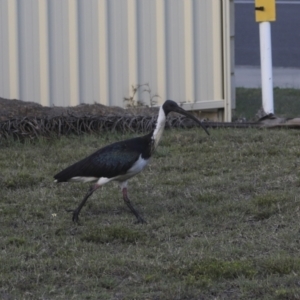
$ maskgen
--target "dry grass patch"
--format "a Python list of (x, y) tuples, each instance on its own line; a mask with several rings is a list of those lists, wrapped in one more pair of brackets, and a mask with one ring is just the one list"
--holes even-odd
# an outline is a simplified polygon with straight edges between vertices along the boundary
[(112, 134), (72, 136), (49, 140), (40, 139), (32, 143), (26, 141), (22, 143), (1, 139), (0, 150), (0, 185), (1, 193), (0, 212), (1, 216), (0, 298), (7, 299), (222, 299), (299, 299), (300, 292), (299, 227), (300, 202), (299, 189), (300, 158), (299, 153), (299, 131), (287, 130), (270, 131), (264, 130), (211, 130), (211, 137), (206, 137), (200, 129), (166, 131), (160, 146), (148, 168), (129, 182), (129, 191), (132, 201), (147, 221), (145, 225), (135, 224), (135, 218), (124, 205), (119, 188), (113, 184), (108, 185), (93, 194), (82, 211), (80, 225), (72, 224), (71, 215), (64, 210), (76, 207), (88, 189), (88, 185), (71, 183), (54, 185), (52, 176), (63, 168), (106, 144), (133, 136), (128, 134)]

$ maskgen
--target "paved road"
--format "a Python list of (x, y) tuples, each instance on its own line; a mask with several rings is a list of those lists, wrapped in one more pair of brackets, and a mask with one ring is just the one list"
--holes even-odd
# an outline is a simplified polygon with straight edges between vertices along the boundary
[[(273, 66), (278, 67), (285, 67), (300, 68), (300, 0), (289, 1), (285, 0), (276, 0), (276, 21), (272, 23), (271, 29), (272, 35), (272, 50)], [(258, 23), (255, 22), (254, 9), (254, 1), (246, 0), (235, 0), (235, 65), (243, 65), (256, 66), (260, 65), (259, 42), (259, 28)]]
[[(259, 66), (235, 66), (235, 87), (256, 88), (261, 88), (261, 71)], [(283, 88), (293, 88), (300, 89), (300, 68), (286, 68), (274, 67), (273, 70), (273, 86)]]
[[(300, 89), (300, 0), (276, 0), (277, 20), (271, 24), (272, 40), (273, 80), (273, 86), (283, 88), (288, 87)], [(261, 87), (260, 61), (259, 44), (259, 25), (255, 22), (254, 7), (254, 0), (235, 0), (235, 76), (235, 83), (237, 87)]]

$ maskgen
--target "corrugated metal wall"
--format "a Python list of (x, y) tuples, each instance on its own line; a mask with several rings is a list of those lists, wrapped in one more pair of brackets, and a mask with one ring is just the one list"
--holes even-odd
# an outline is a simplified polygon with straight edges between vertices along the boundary
[(124, 99), (132, 96), (132, 86), (149, 84), (140, 88), (135, 98), (149, 104), (150, 94), (144, 90), (150, 87), (152, 96), (157, 95), (159, 104), (168, 98), (180, 102), (189, 102), (185, 108), (203, 109), (208, 108), (229, 108), (231, 91), (227, 91), (230, 84), (231, 67), (226, 65), (225, 60), (230, 59), (229, 47), (230, 31), (229, 7), (233, 5), (233, 1), (227, 0), (0, 0), (0, 97), (13, 98), (49, 105), (63, 106), (97, 102), (108, 105), (125, 106)]

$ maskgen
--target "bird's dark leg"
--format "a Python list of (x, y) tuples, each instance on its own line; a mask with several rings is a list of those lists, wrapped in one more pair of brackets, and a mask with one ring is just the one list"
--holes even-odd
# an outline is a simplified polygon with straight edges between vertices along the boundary
[(123, 198), (125, 203), (129, 208), (134, 215), (135, 215), (138, 221), (138, 223), (145, 223), (147, 222), (143, 219), (132, 205), (129, 198), (128, 199), (127, 193), (127, 189), (125, 186), (123, 189), (122, 187)]
[(93, 193), (96, 190), (101, 186), (97, 184), (96, 184), (92, 186), (91, 186), (89, 190), (82, 201), (79, 205), (75, 210), (70, 210), (73, 212), (73, 216), (72, 218), (73, 222), (78, 222), (79, 218), (79, 214), (82, 208), (85, 204), (87, 200)]

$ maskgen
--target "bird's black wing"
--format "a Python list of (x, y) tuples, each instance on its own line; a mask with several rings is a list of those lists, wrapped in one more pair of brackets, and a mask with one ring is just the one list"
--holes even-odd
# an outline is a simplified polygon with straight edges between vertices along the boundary
[(68, 167), (53, 177), (59, 182), (64, 182), (69, 180), (73, 177), (98, 177), (96, 178), (104, 177), (111, 178), (120, 175), (125, 174), (138, 159), (148, 146), (149, 140), (145, 136), (115, 143), (100, 149), (84, 159)]

